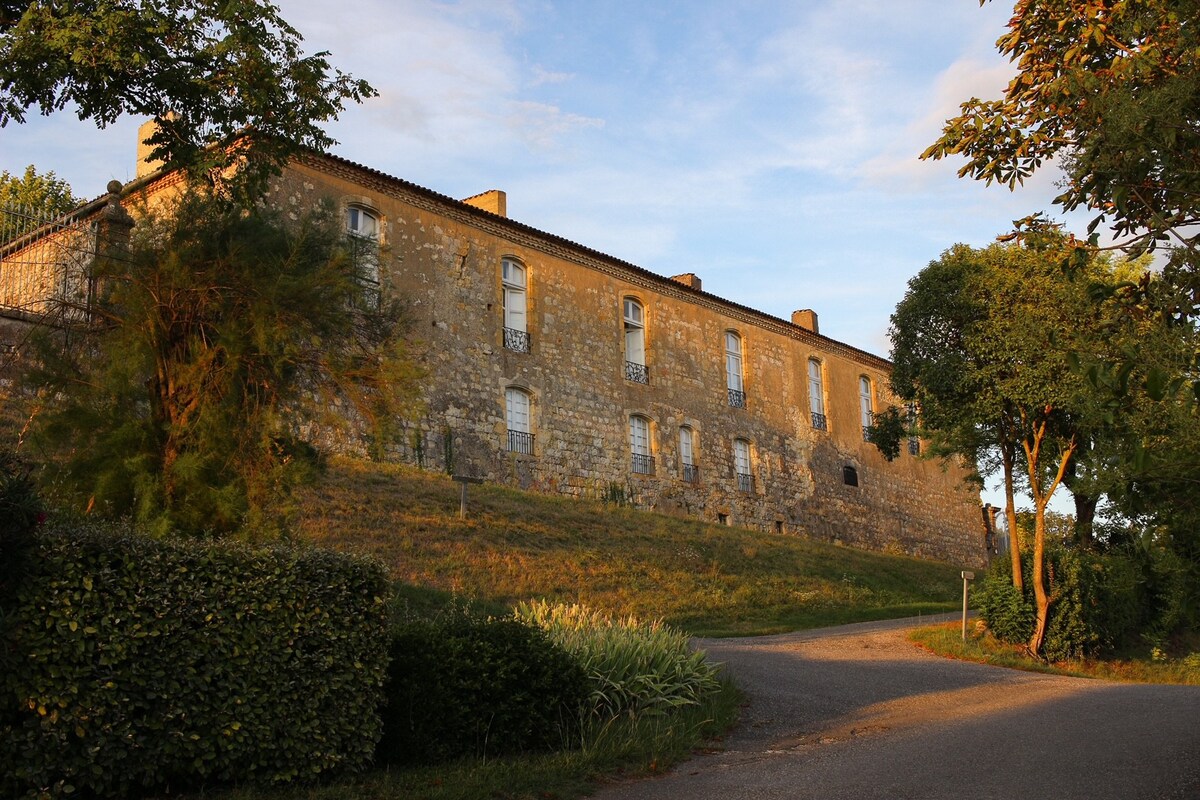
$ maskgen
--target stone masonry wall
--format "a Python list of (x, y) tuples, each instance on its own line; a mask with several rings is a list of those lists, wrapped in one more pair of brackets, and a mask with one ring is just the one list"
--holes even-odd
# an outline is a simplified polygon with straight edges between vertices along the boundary
[[(268, 200), (283, 210), (298, 210), (324, 198), (369, 209), (381, 220), (381, 285), (409, 302), (427, 371), (424, 412), (396, 453), (396, 457), (537, 491), (582, 496), (619, 495), (643, 507), (771, 531), (800, 534), (868, 549), (891, 550), (978, 567), (985, 559), (978, 496), (963, 485), (964, 470), (902, 454), (890, 464), (863, 438), (859, 405), (859, 377), (870, 377), (877, 412), (889, 405), (887, 361), (588, 249), (339, 159), (313, 156), (290, 166)], [(501, 259), (514, 258), (527, 268), (529, 353), (504, 348)], [(647, 385), (625, 379), (621, 303), (635, 297), (645, 309)], [(508, 452), (504, 390), (517, 386), (530, 394), (534, 453), (524, 456)], [(746, 407), (731, 407), (726, 389), (724, 332), (737, 331), (742, 340)], [(630, 464), (629, 417), (636, 414), (651, 420), (653, 475), (634, 474)], [(809, 411), (807, 365), (811, 356), (823, 361), (828, 431), (814, 430)], [(698, 482), (684, 482), (678, 452), (679, 426), (688, 424), (697, 435)], [(732, 462), (735, 438), (751, 443), (752, 491), (740, 491)], [(843, 468), (855, 468), (859, 486), (844, 484)]]

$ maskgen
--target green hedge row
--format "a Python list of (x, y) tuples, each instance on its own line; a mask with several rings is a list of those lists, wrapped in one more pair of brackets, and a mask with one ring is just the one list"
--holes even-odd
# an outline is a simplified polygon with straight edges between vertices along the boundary
[(431, 763), (462, 756), (490, 757), (521, 752), (569, 748), (577, 743), (579, 724), (590, 687), (581, 665), (540, 628), (512, 618), (477, 618), (461, 611), (447, 611), (431, 619), (410, 619), (397, 622), (391, 637), (391, 653), (383, 712), (384, 732), (377, 751), (378, 764), (412, 764)]
[(382, 727), (378, 712), (387, 662), (386, 577), (377, 562), (320, 551), (156, 541), (142, 536), (51, 526), (38, 535), (26, 572), (0, 617), (0, 797), (55, 797), (74, 794), (126, 797), (145, 787), (178, 789), (213, 781), (279, 783), (368, 766)]

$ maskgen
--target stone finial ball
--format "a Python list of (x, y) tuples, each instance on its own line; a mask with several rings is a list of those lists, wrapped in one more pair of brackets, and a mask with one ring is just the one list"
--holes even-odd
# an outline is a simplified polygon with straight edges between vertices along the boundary
[(123, 187), (122, 181), (113, 179), (107, 185), (107, 192), (110, 194), (119, 194)]

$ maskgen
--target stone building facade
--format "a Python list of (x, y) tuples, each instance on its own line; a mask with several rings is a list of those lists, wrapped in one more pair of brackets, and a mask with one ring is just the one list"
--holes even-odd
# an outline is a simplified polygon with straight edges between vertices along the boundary
[[(332, 199), (350, 230), (378, 251), (378, 290), (406, 299), (425, 370), (423, 414), (409, 428), (394, 456), (423, 466), (547, 493), (618, 499), (640, 507), (729, 524), (978, 566), (986, 559), (978, 494), (964, 483), (965, 469), (914, 455), (915, 441), (890, 463), (863, 436), (871, 414), (896, 403), (887, 393), (890, 362), (819, 334), (816, 313), (804, 310), (785, 321), (706, 293), (694, 274), (669, 278), (507, 218), (504, 193), (494, 191), (460, 201), (337, 157), (310, 152), (289, 164), (266, 200), (287, 214)], [(179, 184), (146, 163), (134, 189), (154, 195)]]
[(915, 441), (890, 463), (863, 436), (870, 414), (897, 402), (888, 393), (889, 361), (820, 335), (815, 314), (805, 309), (788, 322), (706, 293), (694, 274), (668, 278), (506, 218), (504, 193), (493, 190), (461, 202), (339, 158), (313, 154), (292, 163), (267, 200), (283, 210), (302, 208), (329, 197), (346, 216), (348, 226), (379, 243), (379, 289), (408, 299), (427, 369), (424, 416), (407, 438), (404, 457), (440, 469), (547, 493), (620, 498), (642, 507), (754, 528), (977, 565), (985, 559), (978, 495), (964, 484), (964, 469), (914, 455)]

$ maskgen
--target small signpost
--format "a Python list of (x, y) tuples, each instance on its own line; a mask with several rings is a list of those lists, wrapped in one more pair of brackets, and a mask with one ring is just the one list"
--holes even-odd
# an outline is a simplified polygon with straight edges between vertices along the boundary
[(461, 488), (460, 495), (460, 504), (459, 519), (465, 519), (467, 511), (467, 488), (468, 484), (483, 484), (484, 478), (461, 475), (454, 475), (453, 480), (460, 483)]
[(968, 609), (968, 592), (969, 582), (975, 578), (974, 572), (968, 571), (962, 571), (961, 576), (963, 580), (963, 595), (962, 618), (962, 641), (966, 640), (967, 621)]

